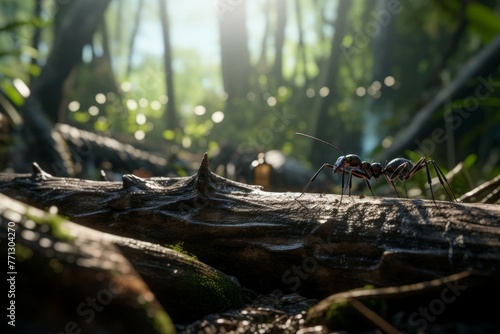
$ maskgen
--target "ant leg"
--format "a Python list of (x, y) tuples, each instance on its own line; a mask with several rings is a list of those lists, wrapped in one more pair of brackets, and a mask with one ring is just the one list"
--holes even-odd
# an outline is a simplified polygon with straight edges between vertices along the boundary
[(333, 165), (332, 165), (328, 163), (324, 163), (317, 171), (309, 181), (305, 187), (304, 188), (302, 192), (298, 197), (302, 196), (306, 191), (308, 188), (314, 181), (323, 168), (326, 167), (333, 169)]
[(384, 176), (387, 182), (391, 185), (395, 192), (398, 197), (399, 199), (400, 197), (400, 196), (395, 186), (393, 179), (389, 178), (388, 176), (384, 174)]
[(406, 180), (410, 179), (410, 178), (423, 168), (425, 167), (427, 176), (427, 182), (429, 185), (433, 202), (436, 207), (438, 207), (435, 201), (434, 193), (433, 191), (431, 178), (430, 174), (429, 167), (428, 168), (429, 161), (427, 161), (425, 157), (421, 157), (418, 161), (408, 173)]
[[(399, 177), (402, 172), (408, 167), (408, 163), (405, 162), (398, 166), (393, 172), (390, 177), (391, 180), (393, 180)], [(411, 170), (410, 170), (408, 175), (410, 175), (403, 181), (405, 181), (411, 177), (410, 174)], [(419, 162), (417, 164), (421, 162), (419, 160)]]
[(372, 188), (368, 180), (366, 179), (365, 178), (365, 182), (370, 191), (373, 197), (374, 196), (375, 196), (372, 190)]
[(405, 181), (409, 179), (415, 174), (427, 165), (428, 162), (427, 162), (425, 157), (422, 157), (417, 161), (411, 170), (409, 170), (408, 174), (405, 180)]
[(353, 169), (352, 172), (353, 176), (364, 179), (366, 184), (372, 195), (373, 196), (375, 196), (371, 187), (369, 180), (372, 177), (364, 171), (360, 170)]
[[(457, 202), (456, 196), (455, 195), (446, 177), (438, 165), (434, 160), (431, 160), (427, 163), (432, 163), (432, 165), (433, 165), (439, 180), (451, 202)], [(450, 191), (450, 194), (448, 191), (445, 186), (443, 182), (443, 179), (446, 184), (447, 184)]]
[(349, 173), (349, 184), (348, 184), (349, 186), (348, 195), (351, 196), (352, 182), (352, 168)]
[(342, 202), (344, 190), (344, 188), (345, 180), (344, 182), (345, 171), (343, 167), (341, 173), (342, 173), (341, 190), (341, 198), (339, 203), (339, 207)]
[(428, 161), (424, 161), (425, 165), (427, 176), (429, 187), (431, 191), (431, 194), (433, 202), (436, 207), (438, 207), (435, 201), (434, 193), (433, 192), (432, 183), (430, 175), (429, 167), (428, 166), (429, 162)]
[(448, 194), (447, 190), (442, 181), (441, 176), (439, 173), (443, 174), (438, 167), (438, 169), (437, 170), (433, 160), (428, 160), (427, 161), (425, 157), (422, 157), (414, 166), (410, 171), (408, 174), (408, 179), (412, 177), (414, 174), (420, 170), (425, 167), (427, 176), (427, 182), (428, 182), (431, 193), (432, 199), (434, 203), (434, 204), (437, 208), (437, 205), (435, 201), (435, 198), (432, 186), (432, 181), (428, 165), (432, 163), (435, 169), (436, 169), (436, 173), (438, 176), (438, 178), (445, 189), (445, 192)]

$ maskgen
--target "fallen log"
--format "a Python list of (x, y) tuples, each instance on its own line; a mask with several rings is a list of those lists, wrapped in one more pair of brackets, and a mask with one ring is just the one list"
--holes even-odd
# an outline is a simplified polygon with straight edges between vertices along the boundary
[(7, 282), (9, 283), (7, 317), (8, 326), (4, 324), (4, 331), (11, 326), (12, 332), (23, 333), (75, 333), (150, 332), (172, 334), (176, 332), (173, 322), (150, 289), (113, 242), (107, 240), (103, 233), (65, 221), (59, 216), (33, 208), (0, 194), (0, 235), (2, 243), (0, 254), (8, 263)]
[[(134, 326), (135, 332), (144, 330), (145, 322), (150, 321), (148, 328), (157, 325), (156, 320), (166, 318), (170, 323), (154, 331), (160, 332), (172, 325), (169, 316), (177, 323), (193, 321), (211, 313), (226, 311), (241, 307), (249, 300), (246, 292), (240, 286), (236, 279), (202, 263), (192, 256), (183, 253), (179, 246), (171, 245), (175, 250), (147, 242), (105, 233), (64, 220), (56, 214), (39, 210), (0, 194), (0, 235), (4, 241), (9, 235), (18, 251), (16, 269), (10, 269), (17, 272), (17, 303), (24, 316), (31, 314), (32, 318), (22, 318), (20, 322), (25, 326), (29, 324), (48, 324), (43, 315), (25, 309), (36, 310), (46, 303), (69, 310), (63, 315), (66, 321), (59, 319), (62, 325), (52, 323), (47, 332), (64, 328), (64, 322), (80, 319), (78, 327), (91, 330), (87, 321), (81, 321), (84, 316), (76, 317), (72, 313), (87, 296), (94, 297), (104, 288), (103, 299), (107, 298), (102, 304), (108, 305), (107, 299), (117, 301), (107, 308), (106, 317), (114, 313), (109, 310), (121, 308), (142, 321)], [(144, 303), (144, 311), (148, 317), (133, 309)], [(72, 298), (61, 298), (61, 289), (69, 292)], [(118, 319), (113, 316), (104, 322), (108, 326)], [(123, 321), (121, 333), (125, 331), (128, 321)], [(153, 318), (157, 312), (159, 318)], [(8, 251), (4, 246), (2, 252)]]
[(191, 177), (153, 178), (142, 179), (132, 175), (123, 175), (123, 182), (92, 181), (51, 176), (34, 165), (33, 175), (7, 174), (0, 175), (0, 192), (41, 209), (56, 205), (61, 214), (80, 224), (113, 234), (164, 245), (182, 242), (185, 250), (197, 256), (199, 260), (237, 278), (245, 286), (260, 292), (282, 291), (299, 293), (310, 298), (322, 298), (331, 294), (372, 284), (377, 287), (405, 285), (467, 271), (476, 277), (475, 284), (496, 286), (500, 280), (498, 273), (500, 266), (500, 209), (499, 205), (454, 203), (424, 200), (345, 196), (340, 205), (338, 195), (283, 193), (265, 192), (256, 187), (224, 179), (208, 170), (208, 159), (205, 155), (198, 172)]

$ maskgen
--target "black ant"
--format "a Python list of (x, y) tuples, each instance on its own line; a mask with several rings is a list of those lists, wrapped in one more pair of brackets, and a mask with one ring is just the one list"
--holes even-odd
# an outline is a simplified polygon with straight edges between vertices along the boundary
[[(321, 142), (338, 150), (344, 155), (339, 157), (333, 165), (329, 163), (324, 163), (313, 176), (303, 190), (300, 196), (304, 193), (320, 172), (325, 167), (333, 169), (333, 174), (342, 173), (342, 191), (340, 203), (341, 203), (344, 189), (344, 178), (345, 174), (349, 174), (348, 183), (349, 181), (349, 197), (352, 186), (352, 176), (364, 179), (367, 186), (374, 196), (369, 180), (373, 177), (376, 181), (382, 174), (392, 187), (398, 197), (400, 197), (393, 181), (398, 178), (404, 182), (408, 180), (419, 171), (425, 168), (427, 175), (427, 180), (430, 188), (433, 201), (435, 205), (435, 201), (429, 169), (429, 164), (433, 165), (439, 180), (450, 200), (457, 202), (456, 198), (446, 177), (434, 160), (428, 160), (424, 157), (420, 158), (418, 162), (414, 164), (410, 160), (403, 158), (396, 158), (387, 163), (383, 169), (379, 162), (370, 163), (362, 160), (355, 154), (346, 154), (339, 148), (332, 144), (310, 135), (299, 133), (295, 133)], [(450, 192), (445, 188), (444, 181), (448, 186)], [(348, 171), (344, 167), (350, 167)]]

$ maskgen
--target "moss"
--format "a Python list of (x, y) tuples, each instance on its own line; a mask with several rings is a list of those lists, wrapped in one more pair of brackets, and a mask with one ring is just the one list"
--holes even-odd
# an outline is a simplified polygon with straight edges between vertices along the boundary
[(349, 325), (353, 315), (353, 310), (350, 305), (348, 300), (344, 300), (331, 304), (326, 313), (326, 318), (329, 322), (342, 327)]
[(184, 245), (182, 241), (175, 244), (167, 244), (164, 246), (184, 255), (191, 259), (195, 260), (199, 260), (198, 259), (194, 254), (190, 253), (184, 249)]
[(63, 220), (64, 221), (68, 219), (57, 214), (57, 208), (51, 207), (49, 211), (45, 212), (43, 216), (40, 216), (32, 214), (28, 210), (25, 215), (26, 215), (27, 219), (31, 220), (37, 224), (42, 225), (47, 225), (49, 228), (49, 233), (55, 238), (59, 240), (73, 242), (74, 238), (66, 231), (62, 225)]
[(202, 297), (199, 301), (206, 301), (211, 304), (211, 307), (216, 307), (218, 311), (224, 311), (229, 309), (241, 307), (244, 302), (244, 296), (240, 287), (234, 282), (227, 277), (217, 271), (213, 271), (213, 274), (207, 275), (196, 273), (191, 274), (187, 279), (189, 280), (193, 287), (198, 289), (198, 296)]

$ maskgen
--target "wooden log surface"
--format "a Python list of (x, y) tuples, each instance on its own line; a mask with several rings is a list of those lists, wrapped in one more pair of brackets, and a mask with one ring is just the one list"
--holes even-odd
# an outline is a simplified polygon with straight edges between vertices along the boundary
[[(151, 258), (150, 251), (161, 253), (159, 249), (141, 241), (132, 243), (125, 238), (110, 235), (66, 221), (52, 212), (47, 212), (31, 207), (0, 194), (0, 235), (2, 242), (0, 253), (4, 259), (8, 259), (7, 281), (9, 282), (7, 321), (9, 326), (5, 324), (3, 333), (87, 333), (136, 332), (175, 333), (175, 327), (170, 317), (165, 311), (164, 305), (177, 306), (177, 311), (182, 311), (183, 305), (178, 303), (159, 303), (159, 297), (164, 299), (168, 288), (158, 289), (153, 293), (149, 287), (157, 287), (152, 279), (147, 285), (143, 278), (149, 275), (139, 274), (129, 260), (119, 248), (124, 248), (131, 253), (142, 244), (141, 254)], [(183, 261), (178, 257), (171, 257), (174, 261), (164, 261), (163, 273), (169, 270), (178, 269), (181, 273), (162, 279), (167, 281), (182, 275)], [(199, 274), (207, 271), (198, 270)], [(5, 331), (9, 328), (15, 331)]]
[[(78, 285), (92, 286), (97, 281), (103, 281), (94, 272), (99, 272), (103, 275), (111, 275), (115, 281), (129, 280), (132, 276), (141, 283), (133, 283), (135, 287), (143, 285), (154, 292), (142, 291), (142, 295), (146, 297), (154, 295), (169, 315), (177, 322), (193, 321), (209, 313), (220, 312), (241, 307), (247, 300), (246, 294), (237, 281), (221, 272), (202, 263), (192, 256), (155, 244), (105, 233), (64, 220), (53, 213), (48, 213), (24, 204), (0, 194), (0, 236), (6, 237), (9, 231), (17, 247), (27, 249), (38, 258), (45, 258), (48, 262), (56, 260), (62, 269), (52, 275), (54, 280), (63, 281), (67, 286), (72, 280), (67, 277), (71, 271), (71, 277), (80, 277), (76, 284), (72, 284), (72, 289), (78, 289)], [(24, 296), (29, 292), (34, 295), (39, 294), (38, 290), (45, 290), (42, 282), (32, 283), (29, 273), (33, 274), (35, 264), (31, 256), (27, 257), (31, 262), (18, 255), (19, 264), (24, 269), (18, 269), (18, 274), (31, 283), (19, 290)], [(170, 245), (171, 248), (180, 250), (180, 246)]]
[(237, 278), (242, 285), (260, 292), (280, 291), (300, 293), (307, 297), (322, 298), (331, 294), (371, 284), (379, 287), (409, 284), (467, 271), (477, 278), (476, 284), (498, 284), (500, 263), (500, 207), (496, 205), (464, 203), (392, 198), (345, 196), (339, 206), (340, 195), (284, 193), (264, 192), (257, 187), (239, 183), (217, 176), (208, 169), (208, 159), (205, 155), (198, 172), (190, 177), (142, 179), (132, 175), (123, 175), (123, 182), (94, 181), (54, 177), (44, 172), (35, 165), (33, 174), (0, 174), (0, 193), (39, 208), (57, 206), (60, 213), (75, 222), (104, 232), (162, 245), (182, 242), (186, 251), (194, 254), (203, 262)]

